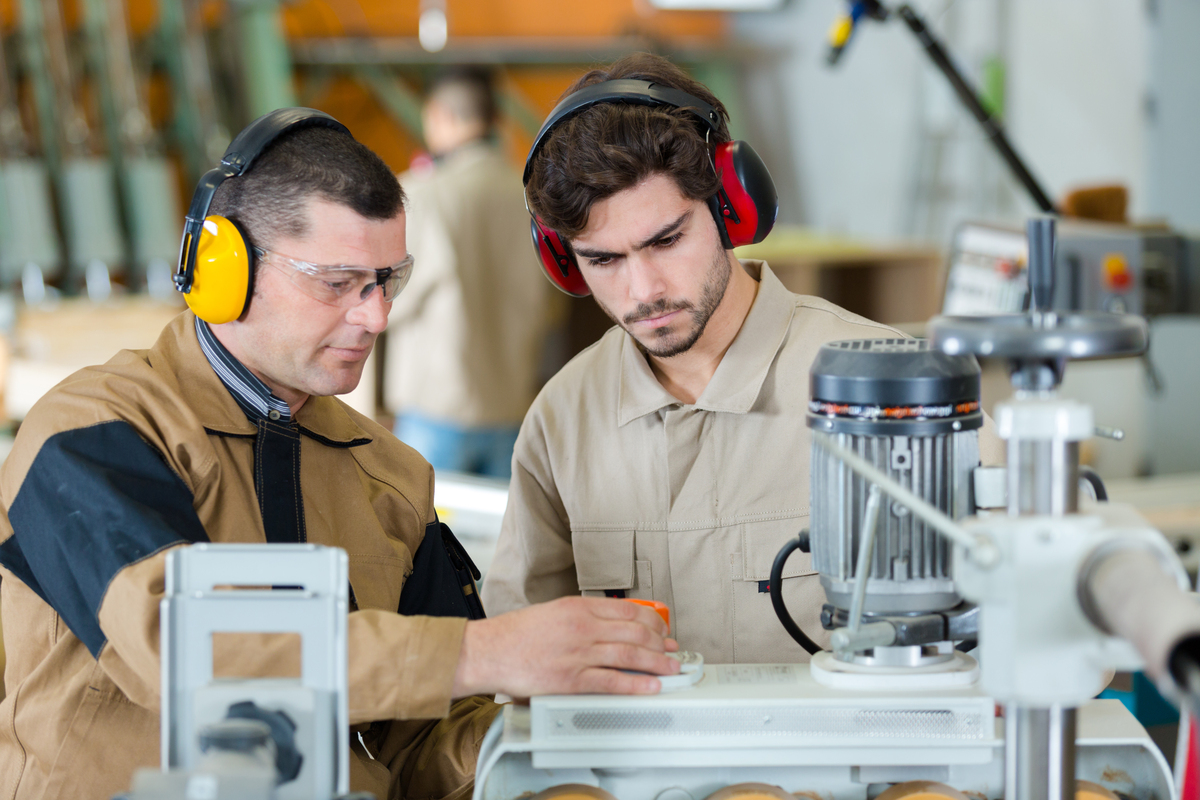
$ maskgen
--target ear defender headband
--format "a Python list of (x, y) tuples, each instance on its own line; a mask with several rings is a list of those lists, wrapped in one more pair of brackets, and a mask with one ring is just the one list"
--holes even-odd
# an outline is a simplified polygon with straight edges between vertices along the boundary
[[(718, 142), (711, 150), (711, 164), (720, 181), (720, 188), (707, 202), (716, 224), (725, 249), (762, 241), (773, 227), (778, 209), (777, 193), (766, 166), (750, 145), (743, 141)], [(679, 108), (691, 112), (705, 127), (706, 140), (717, 133), (720, 121), (719, 113), (709, 104), (685, 92), (643, 80), (621, 79), (594, 84), (571, 94), (557, 105), (536, 136), (525, 164), (523, 180), (526, 187), (531, 177), (534, 161), (544, 143), (558, 124), (593, 105), (615, 103)], [(560, 289), (576, 298), (591, 294), (568, 243), (530, 211), (533, 243), (546, 276)]]
[(234, 138), (217, 167), (205, 173), (197, 185), (185, 222), (174, 284), (196, 316), (212, 324), (221, 324), (238, 319), (248, 306), (253, 287), (254, 265), (253, 247), (245, 231), (234, 221), (218, 215), (209, 216), (208, 211), (217, 188), (226, 180), (246, 174), (260, 154), (282, 135), (302, 128), (327, 127), (351, 136), (347, 128), (328, 114), (310, 108), (286, 108), (271, 112), (256, 119)]

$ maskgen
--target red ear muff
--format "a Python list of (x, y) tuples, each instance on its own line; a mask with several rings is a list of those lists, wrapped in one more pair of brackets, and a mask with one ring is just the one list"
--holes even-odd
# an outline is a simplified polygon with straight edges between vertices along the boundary
[(531, 216), (531, 235), (542, 266), (549, 280), (562, 291), (574, 297), (585, 297), (592, 294), (579, 270), (573, 254), (557, 232), (543, 226), (538, 218)]
[(713, 157), (714, 166), (721, 183), (721, 188), (711, 204), (714, 214), (719, 218), (718, 227), (724, 231), (725, 245), (733, 247), (760, 242), (766, 237), (774, 225), (778, 209), (778, 198), (773, 182), (765, 165), (750, 145), (743, 141), (722, 142), (716, 146)]
[[(721, 183), (721, 189), (706, 201), (716, 222), (722, 244), (726, 249), (762, 241), (773, 227), (778, 210), (777, 194), (768, 170), (753, 148), (741, 141), (719, 143), (712, 153), (712, 165)], [(609, 103), (670, 107), (690, 112), (703, 127), (706, 143), (714, 133), (721, 136), (725, 114), (705, 101), (678, 89), (639, 79), (616, 79), (588, 85), (561, 100), (539, 130), (527, 155), (522, 182), (528, 189), (536, 159), (544, 143), (561, 122), (594, 105)], [(549, 279), (564, 292), (579, 297), (590, 295), (571, 249), (557, 234), (544, 226), (531, 212), (531, 234), (542, 266)]]

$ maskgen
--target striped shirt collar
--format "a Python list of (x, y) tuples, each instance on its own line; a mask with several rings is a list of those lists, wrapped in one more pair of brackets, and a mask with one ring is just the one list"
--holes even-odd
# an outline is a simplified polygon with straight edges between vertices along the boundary
[(216, 374), (235, 400), (251, 420), (264, 419), (290, 421), (291, 417), (289, 405), (272, 393), (268, 386), (232, 355), (213, 334), (207, 323), (196, 317), (195, 328), (200, 347)]

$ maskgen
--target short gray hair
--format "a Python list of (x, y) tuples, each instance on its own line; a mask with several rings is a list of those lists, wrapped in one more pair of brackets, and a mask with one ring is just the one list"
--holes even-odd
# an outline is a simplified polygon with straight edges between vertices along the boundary
[(215, 193), (208, 213), (226, 217), (241, 225), (256, 246), (268, 248), (277, 236), (302, 237), (307, 233), (306, 209), (309, 198), (315, 197), (346, 206), (365, 218), (375, 220), (391, 220), (403, 210), (404, 194), (394, 173), (374, 152), (344, 133), (327, 128), (311, 127), (285, 134), (271, 144), (244, 175), (226, 180)]

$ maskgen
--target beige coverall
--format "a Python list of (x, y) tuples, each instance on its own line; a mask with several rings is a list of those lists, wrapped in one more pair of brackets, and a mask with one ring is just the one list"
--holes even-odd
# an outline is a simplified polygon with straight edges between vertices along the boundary
[[(510, 496), (497, 551), (481, 593), (491, 615), (569, 594), (602, 595), (607, 590), (624, 590), (627, 597), (660, 600), (672, 609), (672, 631), (683, 649), (701, 652), (709, 663), (806, 661), (808, 656), (782, 629), (765, 588), (776, 553), (808, 523), (810, 431), (805, 425), (810, 367), (822, 343), (841, 339), (903, 336), (895, 330), (850, 313), (820, 298), (790, 294), (763, 261), (742, 264), (761, 283), (752, 309), (705, 390), (693, 406), (681, 403), (661, 386), (632, 338), (616, 326), (569, 364), (541, 391), (523, 425), (516, 448)], [(829, 646), (818, 616), (826, 598), (807, 554), (793, 554), (784, 573), (784, 597), (799, 626), (820, 645)], [(987, 430), (980, 447), (986, 464), (1002, 461), (999, 443)]]

